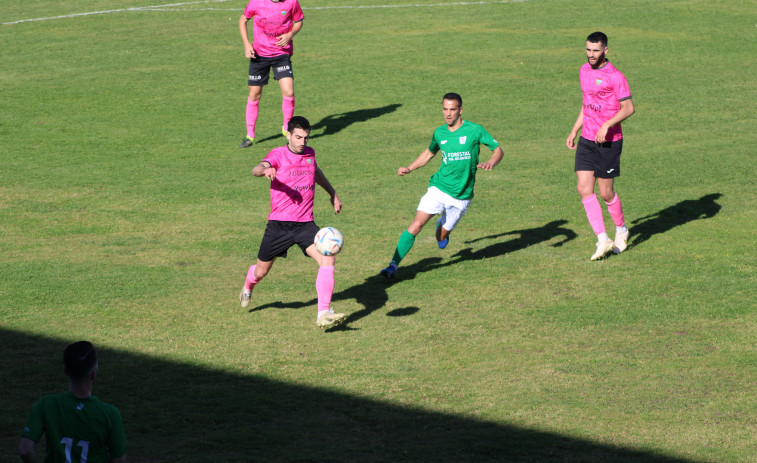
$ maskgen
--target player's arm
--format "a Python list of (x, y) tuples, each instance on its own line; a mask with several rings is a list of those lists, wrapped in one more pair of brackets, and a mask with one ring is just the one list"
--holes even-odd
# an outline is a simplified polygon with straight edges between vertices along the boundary
[(276, 45), (280, 47), (284, 47), (288, 45), (296, 34), (301, 30), (303, 25), (303, 21), (301, 20), (294, 23), (292, 30), (279, 36)]
[(398, 170), (398, 175), (403, 176), (415, 170), (428, 164), (433, 158), (437, 153), (430, 151), (427, 147), (409, 166), (405, 167), (400, 167)]
[(252, 169), (252, 175), (256, 177), (262, 177), (264, 176), (270, 180), (275, 179), (276, 175), (276, 169), (267, 161), (262, 161)]
[(604, 143), (606, 140), (607, 131), (612, 127), (620, 123), (632, 115), (635, 111), (633, 103), (631, 98), (628, 98), (620, 101), (620, 110), (610, 119), (603, 124), (597, 133), (595, 140), (598, 143)]
[(19, 454), (23, 462), (28, 463), (36, 463), (37, 460), (34, 441), (26, 437), (22, 437), (19, 447)]
[(255, 58), (255, 52), (252, 44), (249, 39), (249, 35), (247, 26), (247, 22), (251, 19), (243, 15), (240, 16), (239, 23), (239, 29), (240, 33), (243, 43), (245, 51), (245, 56), (250, 59)]
[(576, 121), (568, 137), (567, 138), (566, 143), (567, 147), (572, 150), (576, 149), (577, 145), (575, 144), (575, 140), (577, 135), (583, 124), (583, 108), (582, 106)]
[(315, 176), (315, 182), (325, 190), (330, 196), (332, 204), (336, 213), (340, 212), (342, 207), (342, 203), (335, 190), (328, 180), (325, 175), (320, 168), (316, 167)]
[(491, 158), (485, 163), (479, 164), (476, 166), (485, 170), (490, 171), (503, 159), (504, 153), (501, 147), (502, 146), (498, 146), (493, 150)]

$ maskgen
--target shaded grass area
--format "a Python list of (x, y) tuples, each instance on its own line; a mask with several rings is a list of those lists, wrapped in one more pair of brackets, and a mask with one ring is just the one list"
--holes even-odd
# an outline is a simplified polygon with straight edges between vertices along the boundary
[[(100, 348), (100, 378), (94, 392), (100, 399), (117, 405), (122, 412), (129, 440), (129, 460), (134, 461), (158, 462), (179, 460), (188, 462), (225, 461), (448, 461), (471, 462), (493, 461), (530, 462), (610, 461), (625, 462), (685, 463), (691, 460), (662, 456), (655, 449), (634, 450), (537, 430), (505, 425), (491, 421), (431, 412), (419, 408), (394, 405), (349, 394), (275, 381), (260, 375), (244, 375), (105, 348)], [(60, 370), (60, 354), (67, 343), (54, 339), (30, 335), (3, 329), (0, 333), (0, 343), (5, 354), (21, 362), (11, 375), (6, 368), (0, 376), (6, 386), (0, 404), (4, 410), (16, 410), (19, 403), (32, 403), (41, 383), (52, 394), (65, 377), (50, 373)], [(2, 461), (15, 461), (8, 449), (13, 448), (17, 437), (4, 435), (2, 439)], [(14, 426), (5, 415), (2, 426)]]

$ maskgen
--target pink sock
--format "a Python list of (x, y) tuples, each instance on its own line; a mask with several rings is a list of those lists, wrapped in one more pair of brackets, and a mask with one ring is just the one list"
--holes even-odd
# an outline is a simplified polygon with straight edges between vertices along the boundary
[(283, 123), (283, 127), (286, 128), (288, 124), (294, 113), (295, 103), (295, 97), (294, 96), (290, 97), (282, 97), (282, 103)]
[(624, 226), (624, 219), (622, 205), (617, 193), (614, 198), (611, 202), (607, 203), (607, 207), (610, 215), (617, 228)]
[(256, 265), (252, 265), (249, 269), (246, 279), (244, 288), (247, 290), (252, 290), (254, 287), (259, 281), (255, 276), (254, 272), (256, 267)]
[(318, 314), (329, 310), (329, 308), (333, 294), (335, 284), (334, 275), (334, 266), (320, 266), (316, 282), (316, 287), (318, 299)]
[(602, 210), (598, 200), (596, 194), (592, 194), (591, 196), (581, 199), (584, 206), (588, 220), (595, 234), (599, 235), (606, 232)]
[(246, 114), (247, 136), (251, 138), (255, 138), (255, 127), (258, 116), (259, 110), (259, 101), (253, 101), (248, 99), (247, 104), (246, 110)]

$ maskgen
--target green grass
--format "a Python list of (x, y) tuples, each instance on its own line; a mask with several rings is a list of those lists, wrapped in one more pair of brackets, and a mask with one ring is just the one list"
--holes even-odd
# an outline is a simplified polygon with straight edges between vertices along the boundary
[[(244, 134), (245, 64), (236, 25), (244, 2), (197, 3), (162, 11), (140, 10), (0, 25), (0, 254), (0, 343), (5, 361), (0, 402), (0, 461), (14, 461), (21, 429), (36, 398), (65, 388), (59, 358), (65, 343), (88, 338), (102, 349), (101, 376), (94, 393), (123, 411), (130, 461), (552, 461), (751, 462), (757, 458), (756, 308), (755, 71), (754, 4), (747, 1), (594, 2), (549, 0), (476, 4), (415, 0), (417, 7), (330, 9), (320, 7), (398, 5), (403, 2), (303, 0), (307, 22), (295, 41), (297, 113), (310, 118), (319, 163), (344, 200), (344, 213), (334, 216), (322, 191), (316, 195), (316, 221), (341, 229), (348, 243), (338, 259), (334, 306), (351, 314), (345, 329), (323, 332), (315, 328), (315, 266), (294, 249), (255, 290), (250, 311), (239, 308), (236, 298), (248, 266), (254, 261), (269, 208), (267, 184), (249, 172), (268, 150), (280, 144), (280, 97), (275, 85), (265, 88), (257, 133), (262, 142), (248, 151), (236, 147)], [(628, 77), (637, 113), (624, 124), (623, 176), (616, 182), (633, 235), (628, 253), (589, 263), (594, 241), (575, 190), (572, 153), (563, 145), (581, 103), (577, 78), (585, 36), (596, 29), (609, 34), (610, 58)], [(449, 90), (462, 93), (466, 118), (484, 125), (502, 143), (506, 156), (499, 168), (479, 174), (475, 201), (444, 252), (437, 249), (430, 229), (422, 232), (392, 285), (378, 278), (438, 163), (401, 179), (395, 172), (426, 148), (433, 129), (442, 123), (439, 97)], [(0, 22), (146, 6), (160, 2), (85, 0), (67, 3), (11, 0), (0, 6)]]

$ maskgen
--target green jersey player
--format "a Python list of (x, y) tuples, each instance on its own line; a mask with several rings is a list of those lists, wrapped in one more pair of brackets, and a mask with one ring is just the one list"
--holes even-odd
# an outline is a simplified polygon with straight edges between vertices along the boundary
[(64, 353), (64, 372), (69, 379), (69, 391), (59, 394), (44, 396), (35, 405), (23, 432), (19, 450), (23, 462), (36, 462), (35, 443), (39, 441), (44, 432), (46, 438), (46, 452), (44, 461), (52, 463), (126, 463), (126, 447), (124, 430), (120, 413), (116, 407), (99, 401), (92, 393), (92, 387), (98, 372), (97, 354), (92, 344), (86, 341), (79, 341), (68, 346)]
[[(449, 241), (449, 235), (465, 213), (473, 197), (476, 173), (479, 168), (489, 171), (499, 163), (503, 157), (503, 152), (499, 144), (482, 126), (462, 119), (462, 98), (457, 93), (449, 93), (443, 96), (443, 115), (446, 123), (435, 130), (430, 145), (408, 166), (398, 168), (398, 175), (403, 176), (427, 164), (440, 150), (442, 154), (441, 166), (435, 174), (431, 176), (427, 193), (421, 198), (414, 220), (400, 238), (389, 266), (379, 273), (387, 279), (393, 279), (399, 264), (413, 246), (415, 238), (429, 220), (435, 215), (440, 214), (436, 227), (436, 237), (439, 248), (444, 249)], [(479, 163), (480, 144), (486, 145), (493, 153), (486, 163)]]

